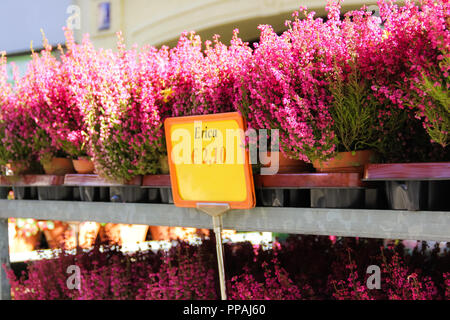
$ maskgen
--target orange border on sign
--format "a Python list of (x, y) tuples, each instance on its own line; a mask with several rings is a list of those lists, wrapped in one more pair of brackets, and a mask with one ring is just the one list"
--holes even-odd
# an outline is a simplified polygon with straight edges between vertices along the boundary
[[(225, 113), (205, 115), (178, 117), (167, 118), (164, 122), (167, 148), (167, 152), (170, 172), (170, 176), (174, 205), (181, 207), (197, 207), (197, 203), (213, 203), (210, 201), (203, 201), (200, 199), (197, 201), (181, 199), (177, 183), (175, 166), (171, 159), (172, 143), (170, 137), (170, 129), (172, 125), (177, 124), (196, 121), (200, 120), (205, 121), (232, 120), (237, 121), (239, 127), (245, 131), (246, 131), (246, 122), (238, 112), (231, 112), (229, 113)], [(214, 202), (215, 203), (228, 203), (231, 209), (247, 209), (254, 208), (256, 203), (255, 197), (253, 176), (252, 171), (252, 167), (249, 162), (249, 155), (247, 150), (245, 153), (245, 178), (246, 182), (247, 196), (244, 201)]]

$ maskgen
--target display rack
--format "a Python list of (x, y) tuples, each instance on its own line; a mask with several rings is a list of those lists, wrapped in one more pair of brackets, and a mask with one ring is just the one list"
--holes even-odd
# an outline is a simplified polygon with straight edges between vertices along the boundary
[[(248, 210), (234, 210), (223, 215), (223, 228), (241, 231), (263, 231), (294, 234), (327, 235), (374, 238), (443, 241), (450, 241), (450, 211), (442, 210), (431, 211), (423, 210), (418, 211), (404, 210), (358, 209), (299, 207), (258, 207)], [(7, 219), (11, 217), (67, 221), (94, 221), (102, 223), (116, 223), (207, 228), (213, 228), (211, 218), (193, 208), (180, 208), (171, 204), (153, 203), (129, 203), (81, 201), (39, 200), (6, 200), (0, 200), (0, 264), (9, 263)], [(409, 180), (433, 180), (433, 169), (425, 170), (428, 174), (418, 176), (417, 169), (412, 165), (408, 168), (402, 167), (404, 175), (399, 175), (399, 169), (377, 166), (367, 167), (364, 177), (354, 173), (318, 173), (280, 174), (269, 176), (254, 175), (256, 189), (354, 189), (369, 190), (377, 187), (372, 184), (392, 180), (407, 180), (406, 174), (412, 175)], [(170, 175), (158, 175), (138, 177), (123, 184), (119, 184), (102, 179), (96, 175), (68, 175), (64, 176), (31, 175), (20, 177), (0, 177), (0, 187), (49, 187), (53, 188), (70, 187), (101, 187), (105, 188), (117, 186), (151, 189), (170, 188)], [(9, 285), (2, 269), (0, 279), (0, 298), (9, 298)], [(448, 165), (443, 169), (438, 167), (436, 180), (449, 180)]]

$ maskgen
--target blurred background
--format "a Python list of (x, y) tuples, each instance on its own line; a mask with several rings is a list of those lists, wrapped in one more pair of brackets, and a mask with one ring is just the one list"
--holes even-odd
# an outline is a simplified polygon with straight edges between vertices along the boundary
[[(127, 47), (135, 44), (139, 47), (147, 44), (159, 47), (163, 45), (175, 46), (182, 31), (196, 31), (203, 40), (210, 39), (216, 34), (220, 35), (222, 42), (229, 43), (234, 29), (239, 29), (241, 38), (250, 43), (258, 42), (259, 36), (258, 24), (270, 24), (278, 34), (286, 30), (285, 21), (292, 18), (292, 12), (303, 6), (315, 11), (317, 16), (325, 17), (326, 0), (143, 0), (16, 0), (0, 2), (0, 51), (6, 51), (10, 76), (12, 82), (12, 63), (18, 67), (19, 75), (23, 75), (31, 58), (31, 50), (39, 51), (42, 47), (42, 33), (44, 33), (50, 44), (55, 47), (59, 44), (64, 46), (65, 40), (63, 27), (67, 26), (74, 31), (76, 41), (80, 42), (84, 34), (89, 34), (92, 42), (97, 48), (116, 48), (116, 32), (122, 31)], [(75, 240), (74, 228), (67, 223), (35, 221), (31, 219), (16, 221), (10, 220), (10, 244), (12, 253), (28, 252), (36, 248), (59, 247), (61, 240), (52, 245), (49, 236), (57, 231), (69, 242), (69, 247), (73, 247)], [(100, 224), (84, 223), (88, 234), (87, 241), (83, 240), (84, 228), (80, 229), (79, 242), (88, 247), (107, 229), (121, 228), (128, 230), (131, 226), (110, 224), (100, 228)], [(159, 239), (191, 238), (199, 232), (186, 228), (151, 227), (160, 231)], [(364, 4), (376, 11), (375, 0), (346, 0), (343, 4), (343, 12), (359, 8)], [(248, 239), (257, 242), (271, 241), (272, 237), (271, 233), (249, 235)], [(142, 240), (157, 240), (153, 237), (146, 237), (147, 227), (142, 233)], [(127, 240), (117, 237), (113, 242), (127, 244)], [(244, 236), (231, 231), (227, 234), (232, 237)], [(41, 229), (45, 231), (46, 242), (43, 239)], [(35, 241), (30, 243), (24, 241), (31, 238)], [(136, 244), (136, 238), (128, 242)], [(58, 56), (58, 50), (53, 50), (54, 54)], [(54, 226), (47, 229), (47, 225)]]
[[(259, 38), (258, 24), (270, 24), (279, 33), (286, 29), (284, 22), (291, 17), (292, 12), (302, 6), (315, 11), (318, 16), (325, 16), (326, 0), (158, 0), (36, 0), (17, 0), (13, 1), (1, 1), (0, 9), (0, 51), (7, 51), (8, 62), (14, 62), (22, 75), (26, 69), (27, 62), (30, 58), (30, 43), (36, 51), (42, 48), (41, 28), (51, 44), (55, 46), (59, 43), (64, 44), (63, 26), (68, 26), (75, 31), (76, 40), (80, 41), (83, 35), (88, 33), (96, 48), (115, 48), (117, 31), (122, 31), (127, 45), (137, 44), (139, 47), (145, 44), (157, 46), (165, 45), (174, 46), (183, 31), (195, 31), (200, 34), (203, 40), (212, 39), (213, 35), (219, 34), (224, 43), (229, 43), (234, 29), (238, 28), (242, 39), (251, 43)], [(343, 4), (344, 11), (360, 8), (364, 4), (368, 6), (375, 4), (374, 0), (346, 0)]]

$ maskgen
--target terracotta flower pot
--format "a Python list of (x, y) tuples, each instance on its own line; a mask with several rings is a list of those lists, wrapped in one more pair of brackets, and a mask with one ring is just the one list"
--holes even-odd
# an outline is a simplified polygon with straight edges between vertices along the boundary
[(145, 241), (149, 227), (148, 225), (123, 224), (122, 223), (120, 230), (120, 244), (124, 245), (140, 243)]
[(150, 226), (149, 230), (150, 229), (152, 240), (158, 241), (167, 240), (172, 240), (171, 227), (163, 226)]
[(75, 237), (73, 231), (67, 223), (59, 221), (54, 221), (54, 229), (46, 229), (43, 231), (49, 247), (51, 249), (56, 249), (60, 248), (71, 249), (75, 248)]
[(53, 175), (63, 175), (76, 172), (74, 170), (74, 168), (71, 159), (66, 158), (54, 157), (48, 162), (43, 163), (44, 170), (46, 174)]
[(93, 246), (94, 245), (100, 229), (100, 224), (96, 222), (83, 222), (79, 224), (79, 246), (82, 248), (89, 248)]
[(40, 234), (39, 232), (34, 235), (29, 236), (21, 235), (17, 232), (15, 223), (8, 223), (9, 247), (11, 253), (29, 252), (35, 250), (39, 244), (40, 240)]
[(94, 173), (95, 169), (94, 162), (93, 164), (92, 160), (85, 158), (80, 158), (78, 159), (74, 159), (72, 160), (73, 166), (76, 172), (80, 174), (90, 174)]
[(107, 242), (105, 243), (119, 244), (121, 240), (120, 239), (120, 231), (121, 227), (120, 224), (108, 223), (106, 224), (100, 228), (99, 232), (99, 236), (100, 240), (103, 243)]
[(180, 239), (181, 240), (185, 240), (190, 239), (196, 236), (209, 236), (209, 230), (207, 229), (186, 228), (180, 227), (153, 226), (152, 226), (150, 226), (150, 230), (152, 239), (158, 241), (165, 240), (167, 241)]
[[(301, 160), (297, 160), (291, 159), (287, 157), (281, 152), (272, 152), (268, 151), (267, 154), (268, 157), (274, 156), (278, 156), (279, 167), (278, 172), (278, 173), (282, 174), (283, 173), (297, 173), (308, 172), (309, 170), (309, 164)], [(268, 164), (262, 166), (265, 167), (270, 167), (271, 163), (270, 161)]]
[(99, 235), (101, 242), (107, 242), (113, 244), (124, 245), (129, 244), (133, 244), (145, 241), (149, 227), (148, 225), (117, 224), (109, 223), (100, 229)]
[(336, 172), (352, 172), (363, 173), (364, 169), (364, 165), (373, 162), (376, 153), (372, 150), (360, 150), (362, 151), (350, 152), (338, 152), (334, 158), (326, 161), (315, 160), (313, 163), (314, 168), (316, 168), (317, 172), (325, 172), (329, 173)]
[[(75, 230), (67, 223), (58, 221), (54, 221), (54, 229), (48, 229), (44, 230), (44, 234), (46, 238), (48, 244), (51, 249), (63, 248), (68, 249), (74, 249), (76, 246)], [(89, 248), (93, 246), (97, 237), (100, 228), (100, 224), (95, 222), (83, 222), (79, 224), (78, 245), (82, 248)]]

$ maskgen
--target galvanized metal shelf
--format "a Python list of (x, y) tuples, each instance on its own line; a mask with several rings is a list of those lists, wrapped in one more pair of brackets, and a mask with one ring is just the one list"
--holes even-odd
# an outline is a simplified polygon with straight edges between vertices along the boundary
[[(401, 239), (443, 241), (450, 241), (450, 211), (420, 211), (353, 209), (299, 208), (288, 207), (258, 207), (248, 210), (235, 210), (227, 213), (223, 218), (223, 228), (241, 231), (264, 231), (297, 234), (327, 235), (391, 239)], [(67, 201), (27, 200), (0, 200), (0, 265), (9, 263), (8, 234), (7, 218), (13, 217), (46, 220), (77, 221), (94, 221), (101, 222), (206, 228), (213, 228), (211, 218), (195, 209), (181, 208), (168, 204)], [(102, 179), (95, 175), (67, 175), (66, 177), (38, 175), (21, 177), (0, 177), (0, 186), (13, 186), (35, 187), (44, 186), (57, 188), (71, 186), (99, 187), (118, 186), (149, 188), (170, 188), (170, 176), (160, 175), (139, 177), (122, 186)], [(303, 189), (326, 188), (363, 189), (371, 186), (369, 180), (378, 180), (378, 176), (366, 176), (362, 182), (360, 174), (308, 174), (281, 174), (273, 176), (255, 176), (255, 187), (273, 189)], [(3, 269), (0, 269), (0, 299), (9, 299), (9, 286)]]
[[(242, 231), (267, 231), (298, 234), (331, 235), (375, 238), (450, 241), (450, 212), (444, 211), (412, 211), (390, 210), (346, 209), (307, 208), (264, 207), (258, 207), (248, 210), (234, 210), (226, 214), (223, 218), (224, 228)], [(68, 221), (90, 221), (118, 223), (205, 228), (212, 228), (211, 218), (195, 209), (187, 208), (181, 208), (167, 204), (91, 202), (71, 201), (6, 200), (0, 200), (0, 218), (16, 217)]]

